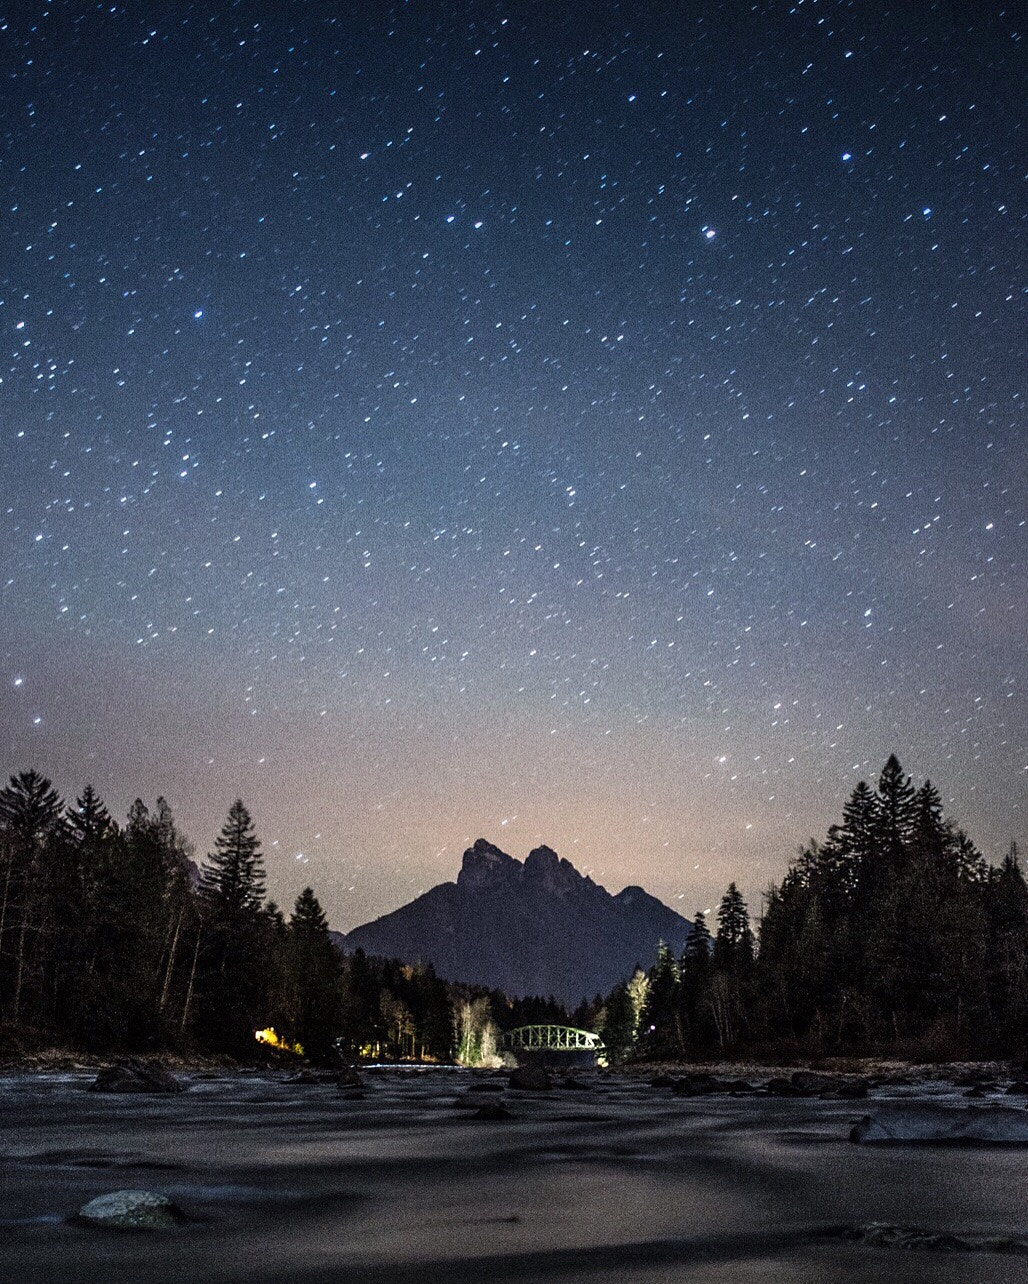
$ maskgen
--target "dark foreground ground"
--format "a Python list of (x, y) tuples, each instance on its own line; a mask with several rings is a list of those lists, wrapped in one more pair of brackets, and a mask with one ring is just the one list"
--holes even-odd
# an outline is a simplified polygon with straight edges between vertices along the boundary
[[(350, 1100), (333, 1085), (291, 1085), (272, 1075), (185, 1076), (189, 1091), (177, 1096), (105, 1096), (86, 1092), (91, 1074), (11, 1075), (0, 1078), (0, 1278), (8, 1284), (113, 1284), (263, 1282), (267, 1284), (372, 1284), (561, 1281), (823, 1284), (827, 1281), (933, 1281), (972, 1284), (1028, 1280), (1028, 1257), (996, 1253), (885, 1248), (844, 1241), (840, 1228), (874, 1222), (910, 1224), (945, 1233), (1023, 1237), (1028, 1233), (1025, 1193), (1028, 1153), (1024, 1148), (864, 1147), (848, 1143), (849, 1125), (876, 1103), (710, 1097), (683, 1099), (638, 1080), (586, 1076), (591, 1091), (556, 1090), (546, 1096), (505, 1095), (513, 1121), (483, 1121), (452, 1105), (473, 1079), (466, 1072), (369, 1072), (364, 1099)], [(95, 1195), (122, 1188), (148, 1189), (173, 1197), (192, 1220), (164, 1232), (99, 1232), (65, 1220)], [(959, 1094), (936, 1085), (916, 1085), (883, 1092), (912, 1099)]]

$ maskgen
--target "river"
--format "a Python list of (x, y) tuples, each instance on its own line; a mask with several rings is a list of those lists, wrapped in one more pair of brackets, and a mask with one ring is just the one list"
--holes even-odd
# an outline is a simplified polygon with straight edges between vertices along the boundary
[[(369, 1071), (363, 1099), (351, 1099), (332, 1084), (299, 1085), (273, 1074), (189, 1075), (187, 1092), (169, 1096), (114, 1096), (86, 1092), (92, 1074), (19, 1074), (0, 1076), (0, 1276), (9, 1284), (215, 1284), (258, 1280), (266, 1284), (386, 1284), (482, 1281), (685, 1281), (793, 1284), (926, 1281), (986, 1284), (1028, 1279), (1028, 1258), (994, 1253), (892, 1249), (845, 1241), (841, 1229), (881, 1221), (958, 1234), (1024, 1235), (1025, 1149), (855, 1146), (847, 1140), (850, 1125), (876, 1103), (712, 1097), (681, 1099), (639, 1080), (596, 1074), (583, 1076), (591, 1090), (503, 1096), (513, 1118), (489, 1122), (453, 1105), (473, 1080), (466, 1071), (401, 1072)], [(170, 1195), (190, 1218), (182, 1227), (163, 1232), (100, 1232), (67, 1220), (88, 1200), (123, 1187)], [(902, 1089), (909, 1099), (940, 1094), (937, 1085)]]

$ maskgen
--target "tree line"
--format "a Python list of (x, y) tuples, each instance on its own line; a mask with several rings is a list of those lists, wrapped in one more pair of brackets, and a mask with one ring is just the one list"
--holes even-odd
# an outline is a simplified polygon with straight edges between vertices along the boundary
[(138, 799), (120, 826), (90, 786), (68, 806), (48, 780), (34, 770), (15, 774), (0, 792), (0, 1048), (15, 1052), (57, 1046), (93, 1053), (171, 1051), (252, 1058), (259, 1049), (255, 1035), (320, 1062), (363, 1057), (447, 1061), (458, 1055), (475, 1062), (494, 1054), (501, 1029), (538, 1020), (566, 1020), (562, 1007), (547, 999), (511, 1000), (500, 993), (442, 981), (430, 966), (342, 953), (334, 944), (323, 909), (311, 887), (303, 889), (288, 916), (266, 896), (264, 861), (252, 818), (241, 800), (233, 804), (212, 850), (198, 866), (164, 798), (151, 810)]
[(893, 1054), (920, 1059), (989, 1055), (1024, 1055), (1028, 1049), (1028, 890), (1015, 843), (999, 866), (989, 866), (966, 834), (944, 817), (941, 796), (928, 779), (917, 790), (893, 754), (883, 769), (876, 790), (860, 782), (825, 838), (803, 846), (783, 880), (768, 890), (756, 932), (741, 893), (733, 882), (720, 902), (713, 938), (701, 912), (680, 959), (662, 946), (655, 965), (616, 986), (599, 1015), (611, 1060), (709, 1057), (742, 1052), (772, 1056)]
[(610, 1060), (757, 1055), (893, 1054), (928, 1058), (1028, 1052), (1028, 891), (1015, 844), (999, 866), (989, 866), (965, 833), (945, 818), (939, 793), (928, 780), (918, 790), (892, 755), (875, 789), (859, 784), (824, 840), (803, 847), (782, 881), (768, 889), (757, 929), (734, 882), (720, 903), (713, 936), (700, 913), (680, 959), (661, 946), (656, 963), (569, 1015), (550, 998), (520, 999), (440, 979), (431, 967), (340, 952), (313, 889), (304, 888), (288, 915), (266, 897), (264, 860), (251, 816), (241, 801), (234, 803), (212, 849), (198, 866), (164, 799), (151, 810), (138, 799), (119, 825), (90, 786), (69, 806), (37, 771), (21, 772), (0, 791), (0, 1050), (60, 1046), (96, 1053), (168, 1050), (252, 1057), (256, 1031), (317, 1061), (371, 1057), (486, 1063), (495, 1056), (503, 1029), (551, 1020), (601, 1029)]

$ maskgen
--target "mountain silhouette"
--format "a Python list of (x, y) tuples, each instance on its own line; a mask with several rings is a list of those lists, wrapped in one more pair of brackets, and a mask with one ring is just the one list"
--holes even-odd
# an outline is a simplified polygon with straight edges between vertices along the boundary
[(640, 887), (630, 886), (614, 896), (548, 847), (536, 847), (522, 863), (481, 837), (466, 851), (457, 881), (439, 884), (400, 909), (352, 930), (344, 938), (344, 949), (413, 962), (431, 962), (441, 977), (497, 988), (512, 996), (551, 995), (571, 1006), (598, 993), (606, 994), (638, 964), (649, 967), (662, 940), (678, 955), (691, 931), (690, 923)]

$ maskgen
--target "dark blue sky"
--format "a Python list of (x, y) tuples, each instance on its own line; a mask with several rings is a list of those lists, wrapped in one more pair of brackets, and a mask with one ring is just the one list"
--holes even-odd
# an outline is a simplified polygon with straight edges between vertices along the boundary
[(463, 846), (481, 833), (518, 854), (545, 840), (612, 889), (640, 881), (680, 909), (708, 908), (732, 876), (756, 899), (806, 836), (823, 833), (860, 777), (875, 778), (889, 751), (938, 784), (952, 814), (993, 858), (1026, 832), (1026, 522), (1023, 42), (1014, 7), (829, 3), (704, 6), (444, 4), (165, 6), (24, 2), (0, 15), (5, 90), (0, 105), (0, 513), (2, 527), (0, 724), (9, 770), (36, 765), (70, 795), (91, 779), (116, 811), (164, 792), (202, 854), (237, 793), (254, 812), (281, 900), (313, 881), (337, 926), (349, 926), (454, 873)]

